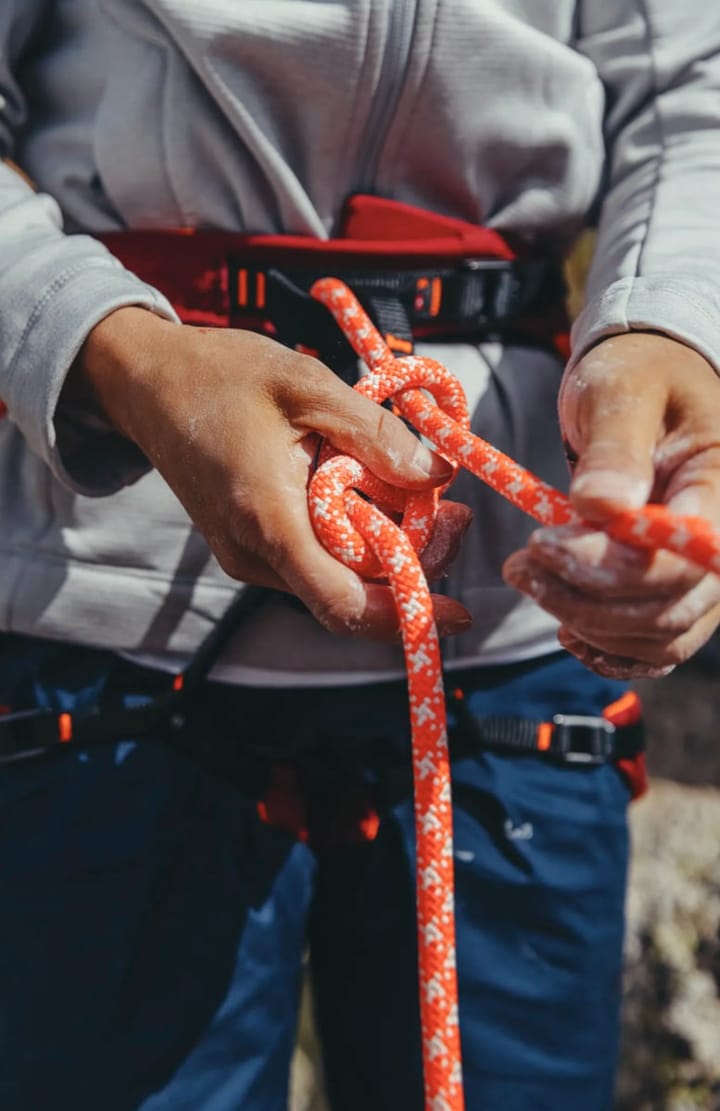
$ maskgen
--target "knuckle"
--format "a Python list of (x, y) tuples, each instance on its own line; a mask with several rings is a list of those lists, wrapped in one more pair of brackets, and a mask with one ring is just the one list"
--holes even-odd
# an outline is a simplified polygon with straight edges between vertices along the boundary
[(334, 376), (332, 372), (318, 357), (310, 355), (298, 353), (299, 365), (299, 369), (308, 379), (315, 379), (323, 381), (334, 380)]
[(282, 365), (286, 375), (296, 388), (301, 389), (311, 383), (321, 380), (323, 365), (319, 360), (312, 356), (286, 348)]
[(214, 554), (222, 570), (231, 578), (238, 581), (242, 581), (245, 573), (245, 566), (244, 561), (234, 547), (222, 545), (214, 547)]
[(313, 615), (326, 630), (336, 636), (350, 638), (362, 635), (366, 629), (361, 615), (357, 614), (357, 607), (352, 604), (352, 600), (346, 596), (335, 596), (331, 598), (325, 598), (315, 601), (312, 607)]
[(667, 645), (657, 662), (658, 666), (667, 667), (675, 667), (685, 662), (693, 653), (694, 647), (687, 639), (679, 638)]
[(313, 356), (296, 352), (292, 368), (293, 378), (297, 385), (313, 397), (319, 394), (322, 395), (338, 381), (332, 371), (320, 360)]
[(691, 591), (679, 601), (669, 606), (658, 616), (656, 624), (659, 631), (668, 636), (678, 637), (690, 632), (696, 624), (702, 620), (708, 612), (716, 603), (716, 598), (701, 587)]
[(352, 634), (352, 630), (351, 623), (345, 614), (334, 604), (327, 603), (318, 605), (313, 609), (314, 615), (321, 625), (329, 632), (336, 636), (348, 636)]
[(695, 623), (698, 615), (693, 614), (688, 608), (683, 606), (670, 611), (659, 618), (656, 624), (657, 629), (664, 637), (671, 638), (680, 637), (689, 632)]

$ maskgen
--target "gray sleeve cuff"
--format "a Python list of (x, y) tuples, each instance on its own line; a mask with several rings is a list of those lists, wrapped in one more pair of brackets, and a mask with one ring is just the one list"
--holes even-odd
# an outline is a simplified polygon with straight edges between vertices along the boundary
[[(138, 479), (151, 466), (136, 446), (112, 430), (73, 419), (71, 414), (56, 414), (58, 399), (66, 376), (82, 344), (93, 327), (115, 309), (126, 306), (141, 306), (173, 322), (178, 319), (167, 299), (122, 267), (101, 244), (84, 235), (64, 238), (61, 270), (35, 259), (38, 272), (55, 275), (23, 313), (19, 297), (11, 289), (9, 301), (0, 312), (0, 329), (10, 340), (9, 358), (4, 369), (1, 396), (32, 449), (46, 461), (60, 481), (78, 493), (93, 496), (107, 495)], [(26, 273), (16, 287), (25, 291), (37, 286)]]
[(664, 276), (649, 278), (621, 278), (588, 303), (573, 325), (571, 337), (572, 354), (568, 366), (573, 367), (593, 345), (610, 336), (635, 331), (653, 331), (663, 333), (695, 349), (720, 373), (720, 286), (695, 280), (691, 283)]

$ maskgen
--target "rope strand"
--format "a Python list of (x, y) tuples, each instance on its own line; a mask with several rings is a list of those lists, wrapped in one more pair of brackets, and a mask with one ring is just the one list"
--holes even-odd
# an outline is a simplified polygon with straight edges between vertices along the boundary
[[(384, 573), (392, 589), (400, 620), (407, 668), (412, 739), (417, 866), (416, 888), (421, 1026), (426, 1111), (464, 1111), (455, 958), (454, 890), (451, 785), (441, 661), (429, 590), (418, 557), (430, 536), (440, 491), (407, 496), (377, 479), (365, 466), (325, 445), (309, 488), (309, 509), (318, 537), (339, 560), (367, 578)], [(311, 292), (331, 313), (369, 372), (354, 388), (379, 403), (392, 399), (393, 406), (457, 468), (464, 467), (542, 524), (557, 525), (580, 521), (567, 497), (470, 432), (469, 414), (461, 385), (442, 365), (429, 358), (394, 356), (350, 290), (338, 279), (326, 278), (314, 283)], [(641, 510), (621, 513), (605, 529), (614, 539), (648, 549), (666, 548), (713, 572), (720, 573), (720, 535), (702, 518), (672, 516), (664, 506), (650, 505)], [(399, 527), (382, 511), (403, 511)]]

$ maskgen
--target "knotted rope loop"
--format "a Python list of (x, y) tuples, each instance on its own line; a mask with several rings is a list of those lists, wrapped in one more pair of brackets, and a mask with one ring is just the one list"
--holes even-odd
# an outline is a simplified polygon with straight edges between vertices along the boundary
[[(366, 579), (382, 577), (386, 572), (375, 553), (382, 535), (388, 542), (398, 545), (407, 542), (413, 552), (422, 552), (430, 538), (436, 513), (437, 496), (434, 491), (410, 495), (383, 482), (360, 462), (348, 456), (332, 453), (321, 461), (311, 481), (309, 489), (309, 506), (312, 522), (325, 547), (340, 561)], [(401, 514), (399, 528), (387, 514)]]
[[(337, 455), (331, 445), (326, 443), (321, 450), (316, 471), (311, 482), (309, 503), (312, 520), (324, 543), (336, 558), (366, 578), (377, 578), (382, 569), (370, 540), (378, 536), (379, 518), (363, 512), (361, 493), (385, 513), (393, 516), (415, 551), (421, 553), (430, 538), (441, 493), (452, 481), (428, 493), (412, 494), (383, 482), (355, 460)], [(397, 412), (414, 395), (424, 398), (423, 389), (432, 395), (435, 408), (448, 414), (449, 418), (467, 433), (470, 423), (465, 395), (457, 379), (440, 363), (431, 359), (412, 356), (396, 358), (345, 284), (334, 278), (324, 278), (314, 284), (310, 293), (328, 307), (360, 357), (370, 369), (355, 387), (358, 392), (379, 404), (391, 400)], [(368, 528), (373, 530), (371, 537), (366, 535)]]
[(360, 393), (381, 404), (390, 399), (399, 404), (405, 392), (423, 389), (432, 394), (438, 407), (445, 412), (467, 432), (471, 426), (465, 394), (458, 380), (440, 363), (430, 358), (414, 356), (396, 357), (347, 286), (336, 278), (324, 278), (314, 283), (310, 294), (325, 305), (333, 315), (358, 356), (366, 365), (369, 372), (355, 387)]

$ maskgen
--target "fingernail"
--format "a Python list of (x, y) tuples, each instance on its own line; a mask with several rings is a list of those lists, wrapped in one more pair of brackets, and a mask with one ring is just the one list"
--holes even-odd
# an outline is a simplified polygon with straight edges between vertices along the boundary
[(648, 494), (648, 487), (645, 481), (611, 470), (592, 470), (581, 474), (573, 480), (571, 490), (574, 495), (620, 501), (631, 507), (641, 507), (645, 505)]
[(443, 458), (430, 450), (418, 440), (411, 464), (424, 476), (441, 480), (450, 478), (453, 471), (453, 466)]

